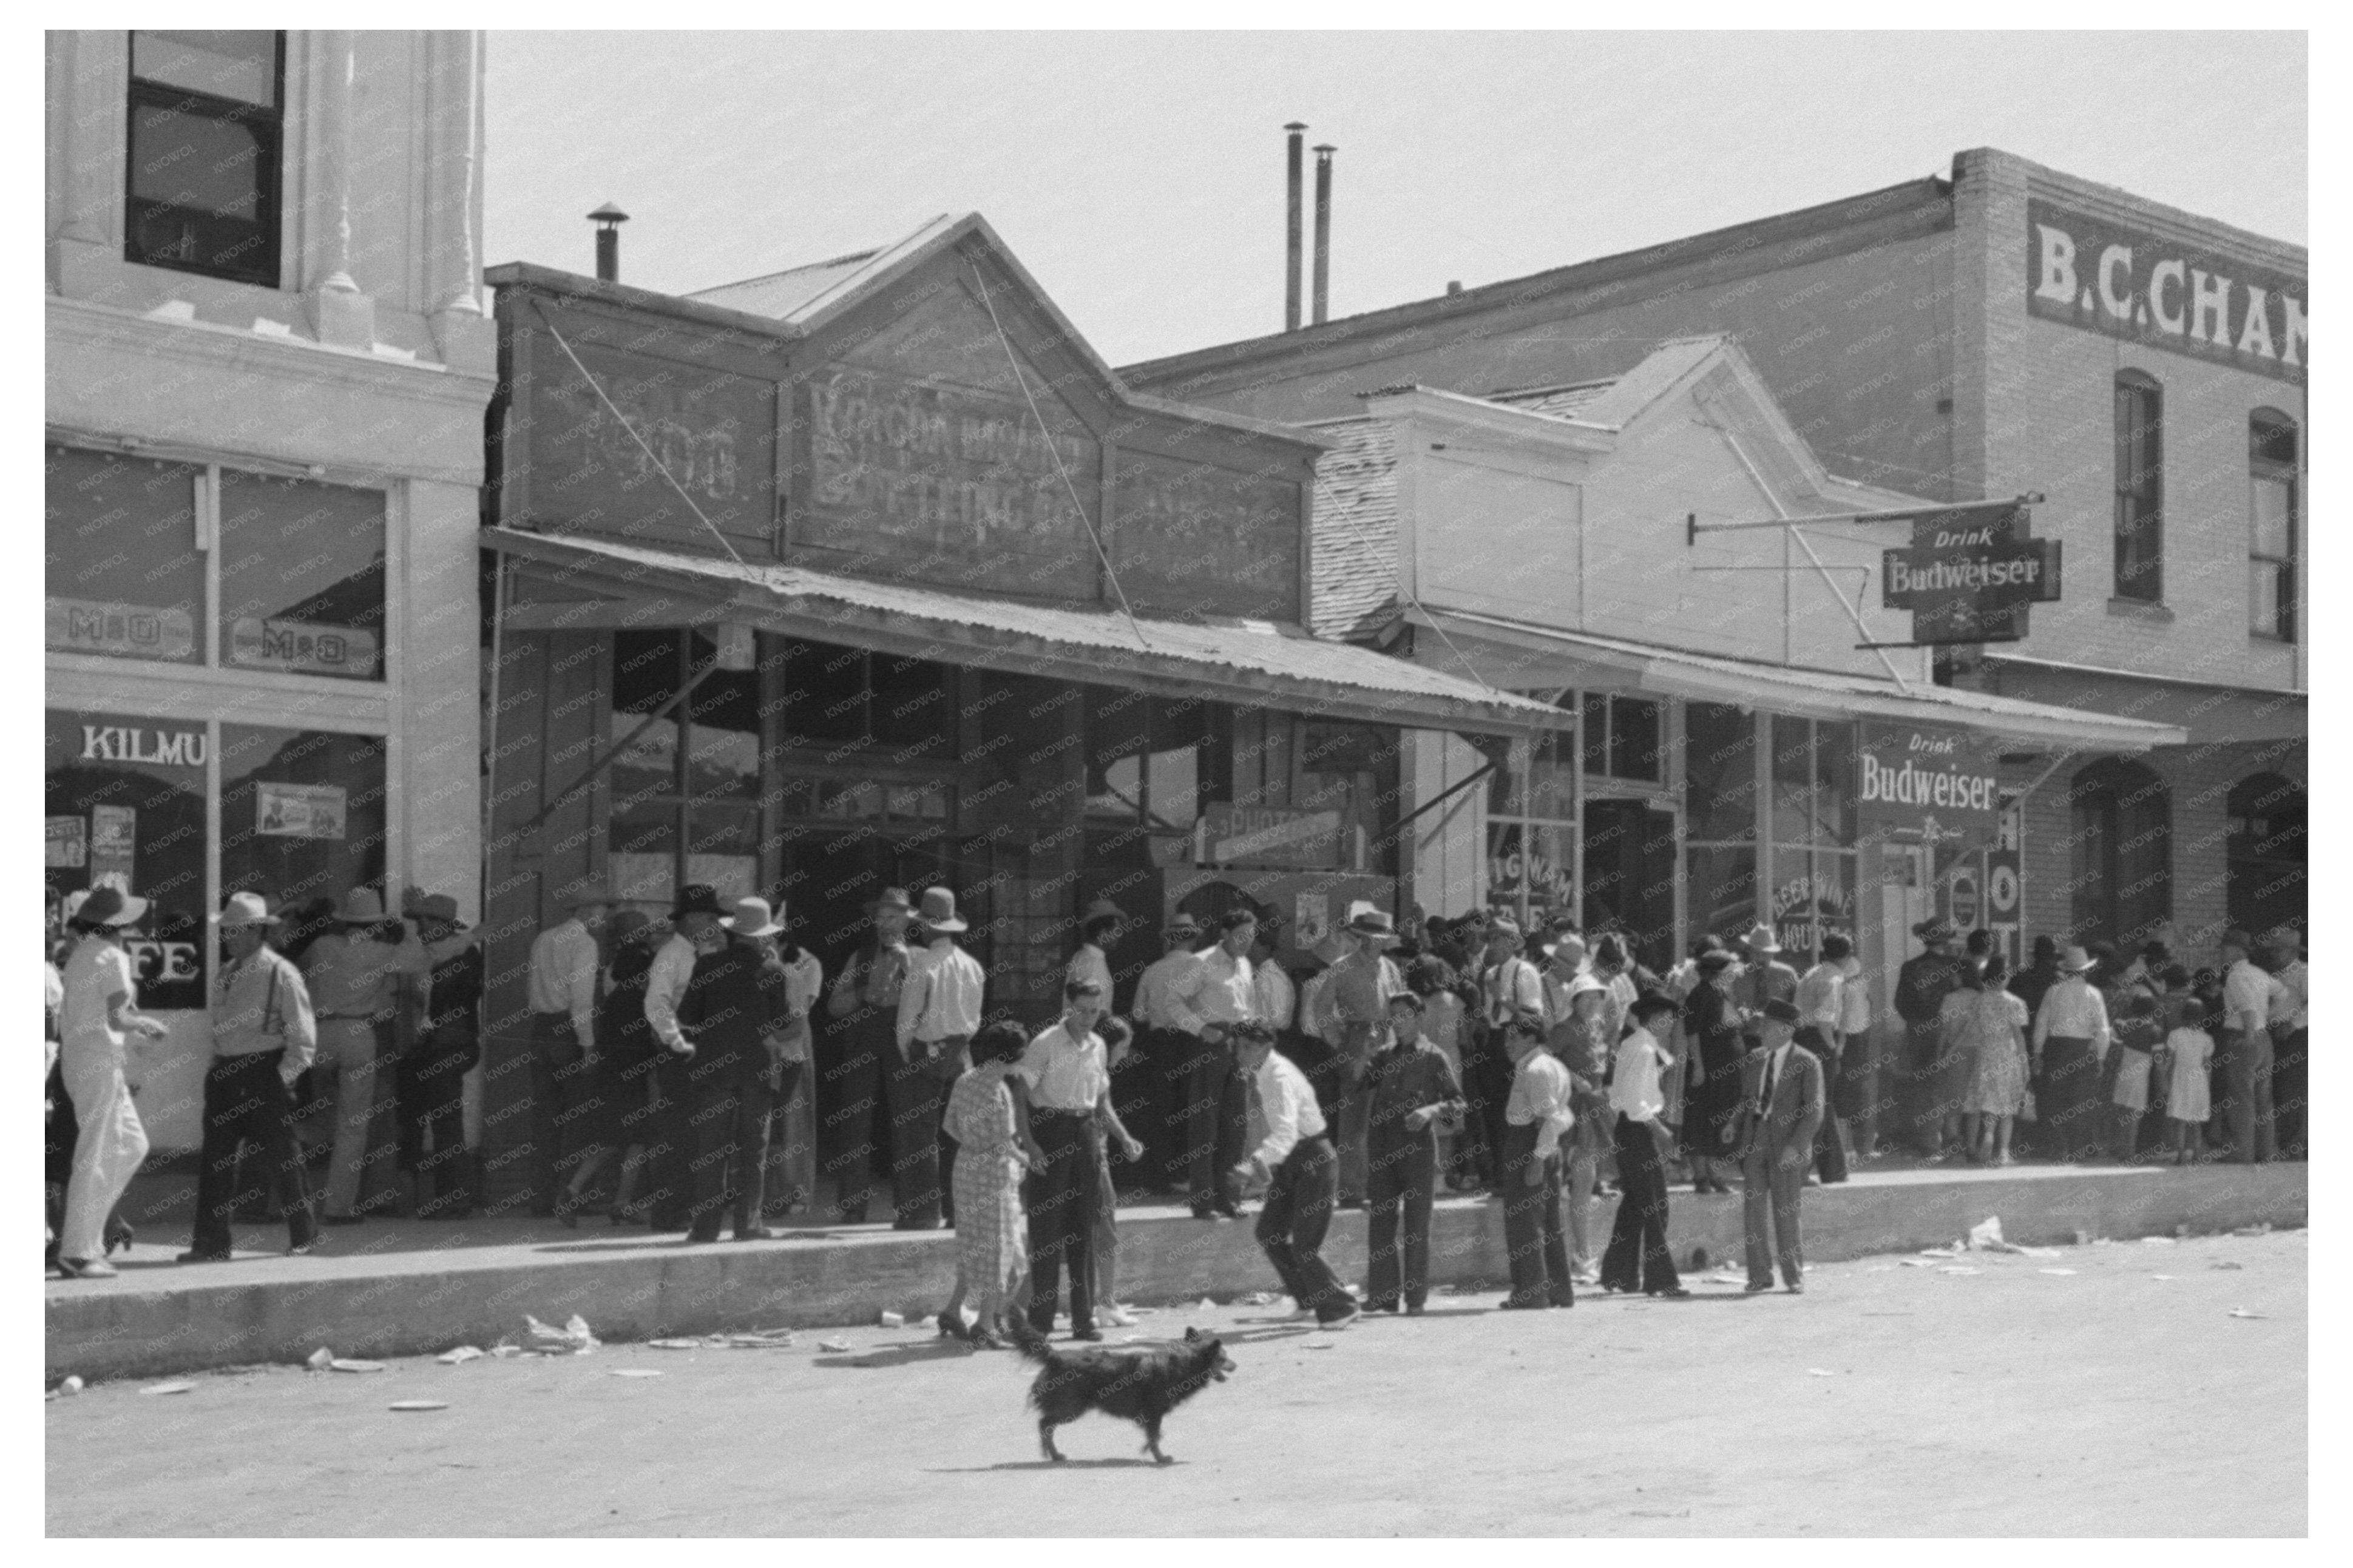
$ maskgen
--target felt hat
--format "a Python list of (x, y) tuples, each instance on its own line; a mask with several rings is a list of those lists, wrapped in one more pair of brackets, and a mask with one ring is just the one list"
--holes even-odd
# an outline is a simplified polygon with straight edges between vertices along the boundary
[(1110, 919), (1124, 921), (1129, 917), (1108, 899), (1097, 899), (1087, 905), (1081, 914), (1079, 922), (1082, 927), (1102, 919)]
[(650, 918), (640, 910), (626, 909), (617, 912), (608, 923), (607, 933), (617, 942), (628, 941), (652, 924)]
[(385, 918), (385, 910), (380, 896), (372, 888), (356, 888), (348, 891), (332, 917), (336, 921), (345, 924), (371, 925), (381, 922)]
[(1396, 932), (1391, 915), (1376, 908), (1358, 911), (1350, 919), (1345, 929), (1356, 935), (1373, 937), (1380, 940), (1383, 945), (1394, 945), (1401, 940)]
[(1751, 952), (1767, 953), (1777, 953), (1782, 951), (1769, 924), (1760, 922), (1752, 928), (1742, 940), (1744, 944)]
[(746, 896), (736, 900), (732, 914), (722, 919), (721, 923), (743, 937), (759, 937), (778, 934), (785, 930), (765, 899), (755, 896)]
[(2065, 950), (2059, 962), (2059, 967), (2063, 973), (2082, 973), (2094, 967), (2096, 963), (2081, 945), (2071, 945)]
[(1947, 942), (1957, 939), (1957, 931), (1948, 921), (1939, 917), (1921, 922), (1914, 926), (1912, 934), (1929, 943)]
[(961, 932), (969, 929), (966, 923), (958, 917), (953, 890), (944, 887), (932, 887), (923, 892), (917, 920), (931, 931), (946, 933)]
[(459, 918), (459, 908), (454, 896), (444, 894), (429, 894), (419, 900), (413, 911), (416, 919), (440, 922), (459, 931), (470, 929), (470, 924)]
[(904, 888), (890, 887), (884, 889), (877, 898), (867, 904), (866, 909), (870, 915), (887, 910), (892, 910), (912, 915), (914, 908)]
[(126, 894), (120, 889), (108, 884), (90, 889), (67, 919), (92, 924), (118, 927), (131, 925), (143, 916), (149, 906), (149, 900)]
[(1164, 936), (1189, 940), (1197, 939), (1201, 933), (1201, 928), (1198, 923), (1191, 915), (1180, 913), (1170, 920), (1164, 928)]
[(686, 885), (681, 889), (670, 918), (675, 921), (690, 914), (706, 914), (724, 919), (732, 912), (720, 902), (715, 889), (712, 885), (696, 883)]
[(1726, 950), (1717, 948), (1709, 950), (1700, 954), (1694, 962), (1702, 971), (1710, 973), (1718, 973), (1739, 963), (1736, 957)]
[(1795, 1028), (1800, 1022), (1800, 1015), (1793, 1003), (1784, 999), (1776, 997), (1767, 999), (1759, 1010), (1760, 1016), (1765, 1019), (1787, 1024)]
[(256, 926), (276, 924), (278, 918), (269, 913), (265, 898), (259, 893), (241, 891), (230, 895), (222, 910), (212, 916), (212, 920), (223, 931)]
[(2243, 952), (2251, 953), (2256, 950), (2256, 945), (2251, 934), (2243, 929), (2233, 928), (2224, 931), (2219, 940), (2219, 946), (2236, 947)]
[(1682, 1007), (1672, 997), (1655, 990), (1647, 990), (1639, 994), (1629, 1009), (1629, 1015), (1638, 1020), (1662, 1012), (1679, 1013)]

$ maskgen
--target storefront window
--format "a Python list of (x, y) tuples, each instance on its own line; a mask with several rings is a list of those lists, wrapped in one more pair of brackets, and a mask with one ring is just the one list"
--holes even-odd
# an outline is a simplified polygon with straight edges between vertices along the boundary
[(1209, 737), (1210, 707), (1196, 700), (1153, 699), (1142, 693), (1091, 686), (1082, 688), (1082, 736), (1086, 770), (1086, 816), (1092, 823), (1139, 826), (1157, 834), (1191, 833), (1205, 795), (1205, 753)]
[(848, 743), (885, 747), (898, 759), (945, 754), (955, 749), (955, 721), (950, 667), (931, 661), (870, 653), (864, 650), (762, 635), (763, 666), (774, 667), (780, 659), (784, 744), (823, 749)]
[(338, 900), (353, 887), (385, 888), (385, 742), (378, 737), (224, 723), (221, 727), (221, 884), (224, 893), (244, 890), (262, 893), (277, 906), (293, 909), (319, 900)]
[(607, 872), (625, 901), (650, 907), (668, 904), (682, 883), (706, 881), (727, 899), (754, 891), (759, 872), (759, 807), (761, 756), (759, 672), (711, 669), (681, 705), (670, 707), (696, 671), (707, 669), (718, 654), (715, 643), (699, 632), (665, 628), (615, 633), (613, 708), (607, 742), (628, 746), (610, 769)]
[(205, 800), (209, 740), (205, 723), (111, 713), (49, 710), (45, 723), (46, 826), (45, 889), (52, 910), (63, 915), (91, 888), (109, 884), (152, 902), (141, 937), (131, 944), (141, 985), (141, 1004), (151, 1009), (193, 1009), (204, 1006), (208, 942), (206, 935), (207, 833)]
[(1712, 932), (1730, 943), (1755, 921), (1757, 862), (1755, 848), (1743, 846), (1692, 846), (1686, 850), (1688, 928), (1693, 933)]
[(204, 612), (206, 558), (196, 547), (195, 499), (203, 470), (187, 465), (119, 458), (78, 448), (52, 447), (45, 463), (46, 647), (52, 651), (185, 663), (204, 662), (196, 629)]
[(1627, 696), (1588, 693), (1581, 709), (1583, 764), (1588, 774), (1656, 784), (1662, 779), (1662, 715), (1658, 702)]
[(385, 496), (380, 491), (223, 469), (220, 473), (220, 662), (226, 666), (359, 679), (381, 679), (385, 595)]
[(1517, 916), (1524, 890), (1531, 921), (1541, 922), (1556, 915), (1575, 914), (1572, 884), (1574, 860), (1573, 826), (1566, 824), (1489, 823), (1489, 897), (1492, 906)]
[[(761, 789), (761, 711), (759, 670), (713, 669), (702, 679), (686, 703), (689, 742), (686, 753), (687, 791), (691, 797), (757, 798)], [(716, 645), (702, 633), (690, 633), (689, 668), (699, 669), (716, 658)]]
[(1748, 712), (1729, 705), (1693, 702), (1687, 708), (1685, 753), (1687, 834), (1693, 841), (1752, 842), (1756, 837), (1756, 725)]

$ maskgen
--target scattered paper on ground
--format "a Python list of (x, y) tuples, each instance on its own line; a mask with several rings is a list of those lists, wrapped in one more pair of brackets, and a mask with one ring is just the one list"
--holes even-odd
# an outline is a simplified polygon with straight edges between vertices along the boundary
[(139, 1391), (144, 1395), (167, 1395), (184, 1394), (192, 1390), (195, 1386), (192, 1382), (179, 1381), (145, 1386)]
[(552, 1353), (587, 1353), (594, 1351), (598, 1345), (586, 1320), (575, 1313), (563, 1329), (555, 1329), (527, 1314), (525, 1318), (526, 1331), (534, 1349)]
[(2232, 1309), (2228, 1315), (2233, 1318), (2247, 1319), (2267, 1319), (2269, 1314), (2240, 1307)]
[(511, 1359), (523, 1356), (530, 1353), (519, 1346), (507, 1342), (502, 1342), (491, 1348), (489, 1353), (491, 1357), (499, 1359)]
[(2073, 1276), (2078, 1270), (2065, 1268), (2045, 1268), (2038, 1270), (2040, 1274), (2053, 1276)]
[(2171, 1281), (2177, 1278), (2169, 1274), (2158, 1273), (2151, 1273), (2148, 1278), (2156, 1280)]
[(2176, 1244), (2174, 1237), (2147, 1236), (2139, 1238), (2140, 1245), (2172, 1245)]
[(723, 1336), (715, 1336), (727, 1347), (754, 1349), (776, 1348), (790, 1348), (794, 1343), (794, 1336), (790, 1329), (738, 1332)]
[(1938, 1269), (1939, 1274), (1951, 1275), (1976, 1275), (1983, 1272), (1979, 1268), (1964, 1266), (1947, 1266)]
[(848, 1342), (839, 1340), (828, 1340), (819, 1342), (819, 1349), (828, 1352), (841, 1353), (849, 1352), (852, 1347)]
[(2233, 1260), (2216, 1260), (2210, 1263), (2209, 1268), (2214, 1269), (2225, 1269), (2235, 1270), (2243, 1269), (2243, 1264)]
[(336, 1372), (354, 1373), (380, 1373), (386, 1370), (385, 1363), (372, 1361), (344, 1358), (333, 1358), (330, 1363), (331, 1369)]
[(608, 1375), (628, 1378), (649, 1378), (663, 1375), (659, 1370), (648, 1368), (619, 1368), (609, 1370)]
[(448, 1409), (448, 1404), (443, 1401), (426, 1399), (413, 1399), (392, 1402), (387, 1408), (396, 1412), (419, 1412)]
[(894, 1329), (905, 1326), (906, 1321), (902, 1315), (895, 1311), (882, 1310), (879, 1315), (880, 1326)]
[(484, 1351), (470, 1345), (461, 1345), (445, 1352), (437, 1358), (439, 1363), (451, 1365), (459, 1364), (474, 1359), (482, 1359), (485, 1355)]
[(692, 1351), (705, 1348), (705, 1342), (700, 1339), (683, 1338), (666, 1338), (648, 1342), (650, 1347), (672, 1351)]
[(306, 1360), (305, 1363), (311, 1371), (326, 1371), (333, 1363), (335, 1358), (332, 1351), (325, 1347), (319, 1347)]
[(1813, 1368), (1808, 1368), (1809, 1375), (1822, 1377), (1832, 1377), (1836, 1375), (1835, 1372), (1828, 1369)]

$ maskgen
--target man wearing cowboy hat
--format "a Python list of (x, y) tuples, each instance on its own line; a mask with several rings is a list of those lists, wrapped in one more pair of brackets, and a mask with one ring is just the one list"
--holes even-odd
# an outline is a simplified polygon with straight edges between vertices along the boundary
[(1936, 1091), (1936, 1066), (1942, 1052), (1940, 1020), (1945, 996), (1961, 987), (1967, 964), (1957, 951), (1959, 937), (1951, 924), (1937, 917), (1914, 926), (1914, 935), (1923, 942), (1923, 952), (1900, 966), (1894, 997), (1896, 1009), (1906, 1025), (1907, 1047), (1897, 1075), (1905, 1087), (1899, 1101), (1915, 1146), (1929, 1158), (1942, 1158), (1947, 1139), (1958, 1133), (1958, 1101), (1942, 1102)]
[(2307, 973), (2300, 933), (2294, 926), (2281, 925), (2267, 933), (2265, 941), (2271, 951), (2272, 973), (2282, 989), (2274, 994), (2269, 1029), (2276, 1049), (2273, 1076), (2278, 1149), (2284, 1159), (2306, 1158), (2306, 1048)]
[(289, 1228), (289, 1253), (305, 1253), (313, 1246), (317, 1224), (301, 1153), (295, 1139), (293, 1083), (313, 1058), (317, 1035), (307, 988), (297, 966), (266, 944), (276, 923), (260, 894), (237, 891), (215, 917), (225, 958), (215, 981), (209, 1012), (211, 1057), (205, 1077), (203, 1132), (191, 1249), (179, 1256), (182, 1262), (227, 1260), (232, 1254), (231, 1219), (237, 1202), (237, 1172), (241, 1145), (252, 1145)]
[(849, 958), (828, 989), (824, 1047), (820, 1054), (818, 1105), (824, 1172), (834, 1179), (836, 1213), (844, 1224), (865, 1224), (878, 1168), (887, 1156), (889, 1139), (876, 1131), (887, 1062), (896, 1062), (895, 1017), (911, 956), (905, 937), (914, 907), (904, 889), (886, 888), (866, 909), (871, 926), (871, 938)]
[(1479, 974), (1482, 1028), (1474, 1035), (1475, 1057), (1467, 1048), (1463, 1086), (1467, 1103), (1466, 1127), (1474, 1136), (1485, 1179), (1497, 1193), (1504, 1193), (1502, 1165), (1506, 1136), (1506, 1105), (1516, 1078), (1515, 1062), (1506, 1038), (1507, 1026), (1517, 1017), (1534, 1016), (1541, 1032), (1546, 1023), (1546, 1003), (1538, 969), (1522, 955), (1523, 934), (1516, 921), (1507, 915), (1495, 915), (1486, 924), (1484, 957)]
[(1366, 1200), (1368, 1102), (1364, 1085), (1374, 1048), (1388, 1039), (1388, 1002), (1408, 991), (1397, 964), (1385, 954), (1399, 942), (1388, 912), (1370, 908), (1356, 911), (1342, 929), (1353, 945), (1331, 967), (1331, 978), (1323, 994), (1324, 1013), (1336, 1037), (1338, 1202), (1342, 1207), (1362, 1207)]
[(736, 1234), (757, 1228), (771, 1210), (780, 1214), (806, 1182), (795, 1180), (794, 1163), (805, 1164), (809, 1147), (792, 1110), (809, 1058), (807, 1016), (822, 986), (822, 963), (807, 949), (786, 942), (783, 910), (754, 895), (736, 900), (733, 914), (723, 921), (733, 941), (750, 942), (782, 969), (786, 982), (784, 1018), (764, 1039), (769, 1052), (769, 1065), (746, 1090), (744, 1147), (751, 1174), (738, 1200)]
[(480, 1008), (484, 984), (483, 956), (452, 896), (434, 893), (421, 898), (414, 912), (418, 932), (432, 965), (424, 1023), (417, 1046), (400, 1064), (400, 1163), (415, 1186), (412, 1211), (419, 1218), (458, 1219), (470, 1215), (476, 1201), (463, 1132), (463, 1079), (480, 1058)]
[(922, 894), (916, 921), (928, 937), (925, 951), (913, 956), (900, 998), (894, 1034), (897, 1055), (888, 1085), (895, 1229), (931, 1229), (954, 1217), (945, 1178), (953, 1151), (946, 1144), (942, 1115), (946, 1084), (968, 1067), (967, 1047), (980, 1023), (986, 987), (986, 972), (955, 940), (969, 928), (957, 913), (954, 892), (945, 887), (932, 887)]
[(554, 1215), (557, 1194), (564, 1189), (579, 1152), (566, 1149), (565, 1129), (576, 1120), (577, 1107), (586, 1092), (590, 1061), (596, 1047), (595, 1025), (600, 958), (597, 939), (614, 899), (601, 881), (573, 884), (562, 897), (567, 917), (536, 935), (529, 953), (526, 996), (531, 1013), (532, 1140), (533, 1215)]
[(1181, 1079), (1193, 1039), (1179, 1025), (1174, 999), (1176, 984), (1197, 961), (1201, 928), (1191, 915), (1179, 913), (1164, 927), (1165, 952), (1139, 977), (1130, 1014), (1139, 1029), (1138, 1052), (1152, 1087), (1147, 1111), (1129, 1123), (1147, 1147), (1145, 1164), (1155, 1186), (1165, 1191), (1184, 1191), (1187, 1183), (1185, 1141), (1178, 1131), (1185, 1110)]
[(1233, 1159), (1241, 1150), (1247, 1129), (1246, 1092), (1235, 1072), (1227, 1037), (1235, 1024), (1254, 1020), (1257, 1004), (1253, 965), (1248, 955), (1256, 941), (1256, 916), (1246, 902), (1228, 910), (1219, 920), (1219, 942), (1179, 975), (1169, 994), (1178, 1026), (1189, 1037), (1184, 1079), (1184, 1133), (1191, 1210), (1196, 1219), (1240, 1218), (1240, 1189), (1233, 1184)]
[(358, 1223), (379, 1193), (391, 1187), (390, 1160), (381, 1177), (367, 1181), (377, 1125), (391, 1126), (397, 1108), (378, 1092), (378, 1076), (396, 1060), (392, 1036), (403, 977), (404, 955), (389, 935), (384, 904), (374, 889), (356, 888), (349, 891), (332, 914), (333, 928), (318, 937), (304, 952), (301, 965), (314, 1010), (319, 1043), (313, 1075), (334, 1104), (332, 1153), (322, 1215), (329, 1225)]
[[(671, 920), (678, 936), (658, 954), (649, 979), (646, 1010), (657, 1036), (671, 1052), (689, 1058), (681, 1082), (682, 1126), (690, 1150), (689, 1242), (717, 1242), (722, 1222), (733, 1213), (736, 1239), (764, 1239), (773, 1236), (751, 1211), (746, 1196), (755, 1178), (757, 1115), (772, 1060), (767, 1040), (782, 1027), (789, 1012), (788, 984), (783, 966), (754, 940), (731, 934), (725, 923), (731, 913), (709, 884), (692, 884), (681, 889)], [(681, 958), (690, 960), (683, 986), (675, 982)]]
[(2223, 933), (2219, 943), (2224, 966), (2222, 1037), (2217, 1042), (2225, 1057), (2228, 1086), (2227, 1120), (2237, 1163), (2269, 1163), (2275, 1155), (2273, 1079), (2274, 1049), (2269, 1020), (2285, 1000), (2283, 984), (2253, 962), (2256, 942), (2247, 931), (2233, 929)]
[(2100, 1079), (2100, 1066), (2113, 1036), (2103, 994), (2088, 979), (2096, 963), (2081, 945), (2068, 947), (2059, 963), (2060, 978), (2046, 992), (2037, 1009), (2031, 1037), (2031, 1073), (2042, 1086), (2038, 1094), (2038, 1114), (2052, 1157), (2071, 1162), (2094, 1150), (2098, 1137), (2096, 1092)]

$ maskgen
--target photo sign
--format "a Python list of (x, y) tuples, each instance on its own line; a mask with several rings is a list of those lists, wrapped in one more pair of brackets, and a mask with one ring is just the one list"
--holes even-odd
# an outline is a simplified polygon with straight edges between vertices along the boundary
[(1857, 801), (1862, 843), (1924, 843), (1974, 851), (1993, 847), (1999, 838), (2000, 810), (1998, 746), (1991, 739), (1964, 731), (1865, 719), (1861, 729)]
[(2060, 599), (2060, 542), (2028, 537), (2028, 509), (2014, 501), (1954, 507), (1915, 518), (1912, 544), (1883, 552), (1883, 601), (1886, 606), (1913, 612), (1915, 645), (2021, 641), (2028, 632), (2028, 605)]
[(1337, 811), (1235, 805), (1216, 802), (1206, 806), (1198, 822), (1198, 858), (1202, 864), (1314, 869), (1337, 868), (1340, 863), (1341, 814)]
[(2306, 380), (2308, 353), (2307, 284), (2306, 278), (2179, 243), (2039, 199), (2029, 199), (2026, 229), (2029, 315), (2221, 363), (2302, 385)]

